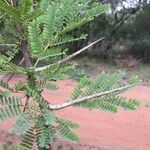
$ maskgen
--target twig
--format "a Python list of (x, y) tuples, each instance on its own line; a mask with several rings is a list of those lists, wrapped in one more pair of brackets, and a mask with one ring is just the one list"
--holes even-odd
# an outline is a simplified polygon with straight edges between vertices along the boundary
[(76, 104), (80, 103), (84, 101), (91, 100), (95, 98), (111, 94), (112, 93), (125, 90), (136, 85), (137, 84), (131, 84), (133, 85), (128, 85), (123, 87), (111, 90), (99, 93), (98, 93), (85, 97), (74, 100), (70, 100), (61, 104), (57, 104), (55, 105), (49, 104), (49, 108), (52, 110), (57, 110), (65, 108)]
[(91, 47), (97, 43), (103, 40), (105, 37), (103, 37), (99, 39), (84, 47), (76, 52), (61, 60), (53, 64), (48, 65), (43, 67), (35, 68), (35, 72), (41, 71), (46, 69), (53, 65), (57, 64), (61, 64), (66, 62), (76, 56), (87, 50), (87, 49)]
[(15, 73), (11, 74), (9, 78), (8, 77), (7, 82), (8, 82), (12, 79), (15, 74), (13, 74)]
[(23, 111), (24, 113), (28, 105), (30, 97), (27, 95), (26, 100), (26, 102), (23, 109)]

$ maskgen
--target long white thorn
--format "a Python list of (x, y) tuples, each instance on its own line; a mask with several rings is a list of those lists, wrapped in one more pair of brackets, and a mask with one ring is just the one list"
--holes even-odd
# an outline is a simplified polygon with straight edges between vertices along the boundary
[(96, 44), (97, 43), (103, 40), (105, 37), (103, 37), (99, 39), (84, 47), (76, 52), (61, 60), (55, 63), (47, 65), (48, 66), (38, 67), (40, 68), (35, 68), (35, 72), (43, 71), (44, 70), (48, 68), (53, 65), (57, 64), (61, 64), (66, 62), (73, 58), (74, 57), (80, 54), (85, 51), (89, 48)]
[(61, 104), (57, 104), (55, 105), (49, 104), (49, 108), (52, 110), (57, 110), (65, 108), (79, 103), (84, 102), (82, 101), (93, 100), (95, 98), (111, 94), (112, 93), (113, 93), (125, 90), (136, 85), (137, 84), (130, 84), (132, 85), (128, 85), (123, 87), (118, 88), (103, 92), (94, 94), (86, 97), (81, 98), (74, 100), (70, 100), (65, 102)]

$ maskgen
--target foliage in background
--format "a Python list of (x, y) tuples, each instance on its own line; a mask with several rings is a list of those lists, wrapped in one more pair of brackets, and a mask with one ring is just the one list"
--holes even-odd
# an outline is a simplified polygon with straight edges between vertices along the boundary
[[(150, 30), (149, 26), (150, 26), (149, 22), (150, 18), (149, 14), (150, 12), (150, 5), (149, 1), (132, 0), (133, 5), (132, 5), (128, 2), (131, 0), (120, 1), (122, 0), (109, 1), (105, 0), (107, 1), (100, 0), (104, 3), (110, 3), (111, 5), (111, 11), (98, 17), (93, 21), (89, 24), (85, 26), (82, 30), (80, 29), (77, 33), (81, 31), (85, 31), (88, 33), (88, 37), (86, 41), (84, 42), (80, 41), (76, 43), (72, 46), (76, 48), (74, 48), (74, 51), (90, 42), (100, 36), (104, 36), (107, 38), (100, 43), (92, 47), (87, 51), (87, 55), (90, 56), (103, 59), (114, 57), (119, 54), (127, 54), (132, 55), (139, 60), (143, 62), (149, 63), (150, 53), (149, 54), (150, 48), (149, 44), (150, 42), (149, 38), (150, 36)], [(123, 5), (125, 2), (129, 4), (127, 6)], [(115, 48), (119, 45), (121, 48)], [(122, 46), (124, 50), (122, 52)], [(116, 52), (118, 53), (113, 53)]]
[[(109, 5), (102, 5), (95, 2), (93, 6), (91, 1), (83, 0), (56, 0), (52, 1), (46, 0), (37, 1), (25, 0), (20, 0), (16, 5), (10, 1), (0, 0), (0, 11), (2, 15), (1, 20), (3, 25), (1, 29), (1, 45), (7, 49), (0, 54), (0, 73), (2, 76), (11, 75), (7, 81), (1, 80), (0, 85), (2, 87), (0, 95), (0, 103), (2, 106), (0, 110), (0, 120), (4, 121), (9, 118), (16, 118), (16, 122), (12, 130), (12, 132), (18, 135), (24, 135), (20, 145), (13, 145), (11, 150), (27, 150), (33, 148), (35, 142), (39, 150), (51, 149), (51, 144), (60, 136), (70, 141), (77, 142), (80, 138), (72, 131), (80, 126), (77, 123), (60, 117), (55, 114), (55, 111), (71, 106), (108, 111), (116, 113), (120, 107), (129, 110), (137, 109), (139, 102), (133, 99), (126, 100), (126, 98), (119, 96), (120, 93), (129, 88), (136, 85), (139, 81), (137, 77), (132, 77), (127, 84), (123, 84), (124, 72), (118, 71), (111, 75), (103, 72), (94, 80), (84, 75), (78, 75), (79, 81), (72, 93), (70, 99), (63, 103), (54, 105), (50, 101), (46, 101), (42, 95), (43, 90), (46, 89), (53, 91), (57, 90), (58, 88), (54, 81), (59, 80), (64, 80), (70, 77), (75, 67), (74, 63), (67, 62), (73, 57), (82, 52), (80, 51), (68, 56), (67, 53), (66, 44), (86, 38), (88, 34), (81, 33), (75, 36), (72, 34), (74, 30), (90, 22), (95, 18), (109, 10)], [(25, 75), (27, 78), (27, 82), (20, 81), (13, 86), (9, 85), (9, 82), (15, 74)], [(15, 93), (23, 93), (26, 100), (25, 105), (20, 97), (15, 96)], [(14, 61), (18, 54), (22, 54), (23, 58), (20, 62)], [(4, 145), (4, 150), (7, 150), (7, 145)], [(10, 36), (8, 39), (8, 30)], [(81, 50), (87, 49), (86, 47)]]

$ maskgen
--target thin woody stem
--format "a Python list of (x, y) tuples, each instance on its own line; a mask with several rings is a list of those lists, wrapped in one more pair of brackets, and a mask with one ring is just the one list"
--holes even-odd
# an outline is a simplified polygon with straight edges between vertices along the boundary
[[(28, 67), (26, 68), (32, 67), (32, 66), (29, 53), (28, 48), (28, 43), (26, 39), (22, 39), (20, 45), (21, 51), (22, 49), (23, 57), (20, 63), (18, 64), (22, 64), (24, 62), (26, 67)], [(27, 95), (25, 104), (23, 110), (24, 113), (26, 109), (26, 107), (27, 107), (29, 102), (30, 96)], [(32, 80), (28, 74), (28, 79), (30, 83), (30, 80)]]
[(8, 82), (12, 79), (15, 74), (11, 74), (9, 78), (7, 79), (7, 83)]
[(25, 104), (23, 110), (24, 113), (26, 109), (26, 108), (28, 105), (30, 97), (27, 95)]
[(22, 39), (21, 44), (20, 46), (23, 54), (25, 65), (27, 67), (32, 67), (32, 66), (29, 53), (28, 50), (28, 45), (27, 40), (23, 40)]
[(125, 90), (132, 87), (136, 85), (137, 84), (130, 84), (132, 85), (128, 85), (123, 87), (118, 88), (103, 92), (94, 94), (86, 97), (81, 98), (74, 100), (70, 100), (61, 104), (57, 104), (55, 105), (49, 104), (49, 108), (52, 110), (57, 110), (61, 109), (74, 105), (85, 101), (94, 99), (95, 98), (111, 94), (112, 93), (113, 93)]

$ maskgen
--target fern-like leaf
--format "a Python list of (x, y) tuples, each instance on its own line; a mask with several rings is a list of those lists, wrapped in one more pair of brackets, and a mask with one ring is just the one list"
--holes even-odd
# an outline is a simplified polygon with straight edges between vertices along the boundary
[(13, 90), (17, 92), (21, 90), (24, 90), (25, 88), (25, 84), (21, 81), (20, 81), (16, 84), (15, 85), (13, 88)]
[(22, 16), (22, 20), (26, 21), (30, 21), (35, 19), (42, 15), (42, 12), (39, 10), (35, 10), (30, 12), (29, 12), (25, 14)]
[(4, 0), (0, 0), (0, 9), (1, 9), (5, 12), (11, 15), (16, 21), (20, 22), (21, 20), (21, 15), (20, 11), (16, 8), (12, 6)]
[[(81, 79), (79, 83), (75, 88), (71, 95), (72, 100), (82, 97), (88, 96), (93, 94), (107, 91), (120, 87), (125, 86), (120, 82), (122, 81), (124, 76), (124, 72), (118, 71), (114, 73), (111, 76), (103, 72), (94, 80), (93, 81), (88, 78), (85, 77)], [(126, 109), (133, 110), (139, 106), (139, 102), (137, 100), (133, 100), (131, 99), (128, 101), (126, 101), (126, 99), (120, 96), (116, 96), (122, 92), (124, 91), (122, 90), (111, 94), (85, 101), (82, 102), (76, 105), (77, 106), (78, 106), (90, 109), (95, 109), (108, 111), (113, 112), (117, 112), (119, 107)], [(136, 80), (131, 84), (135, 84), (135, 82), (139, 82)]]
[(49, 90), (54, 91), (58, 89), (57, 85), (56, 84), (45, 79), (42, 80), (41, 79), (37, 85), (37, 88), (40, 90), (45, 88)]
[(29, 95), (31, 97), (43, 107), (46, 108), (48, 108), (48, 102), (44, 99), (42, 99), (44, 98), (37, 93), (37, 92), (30, 88), (27, 88), (26, 92), (28, 96)]
[(34, 132), (34, 128), (30, 128), (26, 133), (24, 136), (22, 141), (20, 145), (26, 148), (31, 149), (32, 149), (32, 148), (34, 141), (35, 137)]
[(32, 0), (20, 0), (19, 3), (19, 9), (22, 10), (22, 15), (23, 15), (31, 11), (32, 5)]
[(10, 61), (14, 59), (16, 55), (19, 51), (19, 50), (16, 46), (14, 49), (10, 50), (9, 49), (6, 53), (8, 57), (9, 62)]
[(20, 99), (17, 97), (13, 96), (9, 96), (9, 94), (7, 97), (7, 92), (5, 93), (3, 93), (0, 98), (0, 104), (5, 105), (18, 106), (22, 104)]
[(8, 90), (13, 91), (13, 90), (9, 85), (8, 83), (3, 80), (0, 80), (0, 86)]
[(56, 132), (55, 128), (51, 126), (51, 127), (48, 128), (48, 127), (37, 128), (37, 144), (39, 148), (44, 148), (48, 149), (50, 144), (54, 142), (56, 137)]
[(85, 77), (81, 79), (78, 84), (75, 88), (71, 94), (71, 99), (73, 100), (78, 98), (82, 93), (82, 89), (85, 88), (92, 83), (92, 80), (86, 77)]
[(11, 106), (7, 106), (0, 109), (0, 120), (5, 120), (9, 118), (15, 117), (21, 114), (21, 110), (19, 106), (15, 106), (9, 105)]
[(12, 147), (12, 149), (10, 150), (31, 150), (21, 145), (17, 145), (13, 144)]
[(82, 108), (95, 109), (100, 110), (107, 111), (115, 113), (117, 112), (119, 108), (123, 108), (128, 110), (132, 110), (136, 109), (139, 105), (139, 102), (137, 100), (131, 99), (127, 100), (126, 98), (118, 96), (112, 95), (113, 96), (108, 96), (95, 99), (91, 100), (92, 101), (82, 102), (76, 105), (77, 106), (84, 107)]
[(74, 69), (74, 65), (69, 63), (65, 63), (67, 64), (61, 64), (63, 65), (56, 64), (51, 66), (42, 72), (41, 71), (41, 75), (45, 78), (49, 80), (61, 80), (66, 79), (70, 77), (73, 69)]
[(33, 120), (30, 118), (31, 117), (25, 114), (21, 114), (17, 119), (14, 125), (13, 126), (12, 130), (11, 128), (11, 133), (13, 133), (17, 135), (21, 135), (26, 133), (31, 127), (33, 124)]
[(79, 124), (76, 123), (70, 120), (67, 120), (63, 118), (58, 118), (58, 120), (60, 124), (69, 128), (71, 128), (76, 129), (80, 127)]
[(62, 137), (68, 140), (75, 142), (79, 141), (79, 137), (66, 126), (62, 125), (59, 125), (57, 128), (58, 131)]
[(40, 30), (39, 25), (36, 21), (35, 19), (32, 23), (31, 22), (28, 28), (29, 34), (29, 39), (30, 43), (31, 51), (33, 54), (41, 53), (43, 50), (43, 44), (41, 36), (39, 34)]
[(46, 110), (43, 111), (43, 116), (45, 120), (45, 124), (47, 125), (51, 125), (56, 121), (56, 117), (54, 113), (50, 111)]
[(79, 37), (75, 38), (70, 35), (71, 36), (67, 36), (61, 37), (58, 39), (56, 40), (58, 41), (52, 41), (51, 45), (50, 43), (51, 47), (54, 46), (58, 46), (63, 44), (72, 42), (81, 40), (86, 39), (88, 35), (87, 34), (83, 34)]

